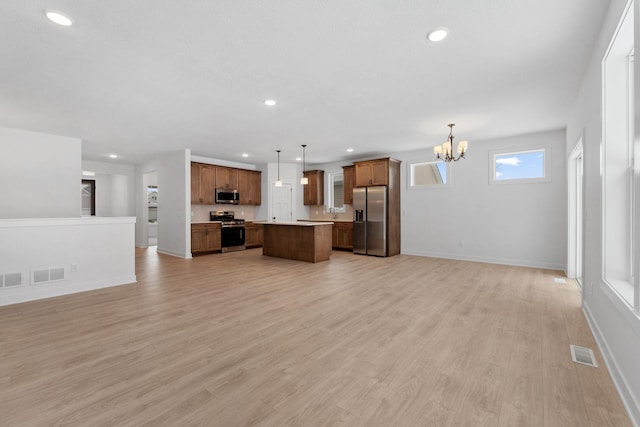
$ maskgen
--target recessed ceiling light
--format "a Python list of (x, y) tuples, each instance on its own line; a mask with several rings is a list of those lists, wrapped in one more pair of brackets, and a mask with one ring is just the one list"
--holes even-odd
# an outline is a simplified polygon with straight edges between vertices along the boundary
[(273, 99), (266, 99), (265, 101), (264, 99), (264, 104), (268, 106), (274, 106), (276, 105), (276, 101)]
[(302, 161), (302, 158), (300, 157), (296, 157), (296, 159), (294, 160), (298, 161)]
[(112, 158), (118, 158), (118, 155), (114, 154), (110, 154), (109, 157)]
[(46, 17), (51, 21), (59, 25), (64, 26), (70, 26), (73, 24), (73, 20), (66, 14), (59, 11), (49, 9), (44, 12)]
[(445, 39), (447, 36), (449, 31), (447, 28), (443, 27), (439, 27), (428, 33), (427, 37), (430, 41), (435, 42), (441, 41)]
[(249, 157), (249, 154), (247, 153), (242, 153), (242, 157)]
[(347, 148), (346, 152), (347, 151), (348, 152), (352, 152), (355, 150), (352, 148)]

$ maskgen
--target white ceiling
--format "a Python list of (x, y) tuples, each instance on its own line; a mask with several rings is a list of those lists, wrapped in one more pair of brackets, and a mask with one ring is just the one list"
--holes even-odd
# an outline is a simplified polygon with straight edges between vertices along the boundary
[[(609, 1), (559, 0), (177, 0), (3, 0), (0, 4), (0, 125), (81, 138), (84, 159), (108, 161), (107, 154), (118, 153), (120, 162), (136, 163), (162, 152), (190, 147), (194, 155), (254, 163), (276, 161), (275, 149), (282, 149), (282, 161), (290, 161), (301, 154), (300, 144), (307, 144), (308, 163), (320, 163), (428, 147), (444, 142), (448, 132), (447, 123), (454, 122), (457, 139), (469, 139), (471, 154), (474, 140), (563, 128)], [(48, 7), (66, 12), (76, 21), (72, 27), (60, 27), (46, 20), (42, 11)], [(439, 25), (450, 28), (449, 38), (437, 44), (427, 41), (426, 34)], [(270, 108), (261, 103), (267, 98), (277, 99), (277, 106)], [(347, 146), (356, 149), (351, 155), (345, 152)]]

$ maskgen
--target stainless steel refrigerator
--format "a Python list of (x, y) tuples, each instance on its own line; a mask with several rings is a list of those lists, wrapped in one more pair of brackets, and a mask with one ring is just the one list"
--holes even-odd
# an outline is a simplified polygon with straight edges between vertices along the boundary
[(377, 186), (376, 187), (358, 188), (353, 188), (353, 205), (354, 213), (353, 236), (353, 252), (357, 254), (362, 254), (378, 256), (387, 256), (387, 186)]

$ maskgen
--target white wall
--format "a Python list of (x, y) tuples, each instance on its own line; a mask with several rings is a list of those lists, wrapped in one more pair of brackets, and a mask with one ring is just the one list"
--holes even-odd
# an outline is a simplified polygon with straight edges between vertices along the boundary
[[(578, 96), (567, 126), (567, 157), (582, 136), (584, 147), (584, 241), (583, 280), (584, 284), (583, 307), (607, 364), (625, 405), (636, 425), (640, 425), (640, 320), (609, 291), (607, 285), (602, 280), (602, 186), (600, 172), (600, 147), (602, 136), (602, 96), (602, 76), (601, 72), (602, 60), (626, 5), (625, 0), (612, 0), (610, 7), (588, 67), (585, 71)], [(635, 73), (636, 91), (635, 96), (636, 114), (640, 113), (640, 97), (638, 93), (640, 86), (640, 67), (636, 67)], [(639, 15), (640, 2), (636, 1), (635, 9), (635, 44), (640, 46)], [(636, 132), (640, 131), (640, 123), (636, 117)]]
[[(566, 264), (566, 193), (565, 132), (558, 130), (484, 141), (472, 140), (466, 159), (450, 164), (450, 186), (424, 189), (407, 189), (408, 162), (433, 159), (432, 147), (416, 152), (397, 153), (391, 156), (401, 161), (402, 253), (418, 255), (496, 263), (558, 269), (564, 269)], [(547, 182), (520, 184), (490, 184), (490, 150), (517, 150), (544, 145), (550, 147), (545, 159), (551, 163), (551, 180)]]
[(96, 173), (94, 177), (83, 176), (83, 179), (87, 179), (94, 180), (96, 185), (96, 216), (110, 217), (135, 216), (135, 193), (134, 189), (135, 181), (135, 167), (131, 165), (82, 160), (82, 170)]
[(0, 218), (45, 218), (80, 217), (81, 213), (81, 143), (80, 139), (0, 127), (0, 194), (2, 198), (0, 205)]
[[(134, 225), (134, 218), (77, 218), (0, 220), (0, 241), (12, 243), (0, 245), (0, 275), (18, 273), (22, 275), (22, 286), (0, 288), (0, 306), (10, 304), (135, 282)], [(32, 270), (63, 268), (65, 272), (63, 280), (32, 284), (31, 279)]]
[(159, 193), (158, 214), (158, 252), (185, 258), (191, 258), (190, 237), (190, 169), (191, 157), (189, 148), (170, 153), (136, 166), (135, 192), (136, 196), (136, 246), (147, 247), (148, 237), (148, 227), (147, 184), (143, 175), (150, 172), (157, 172), (157, 177)]

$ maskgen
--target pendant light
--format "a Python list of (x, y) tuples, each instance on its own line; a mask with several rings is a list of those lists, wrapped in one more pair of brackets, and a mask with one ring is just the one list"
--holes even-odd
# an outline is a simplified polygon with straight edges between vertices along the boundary
[(281, 180), (280, 179), (280, 154), (281, 150), (276, 150), (277, 152), (277, 161), (278, 175), (276, 183), (275, 181), (275, 186), (278, 187), (282, 187), (283, 184)]
[(308, 179), (305, 175), (304, 177), (305, 167), (305, 154), (306, 144), (304, 144), (302, 145), (303, 151), (303, 176), (300, 181), (301, 184), (303, 185), (307, 185), (308, 183)]

